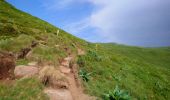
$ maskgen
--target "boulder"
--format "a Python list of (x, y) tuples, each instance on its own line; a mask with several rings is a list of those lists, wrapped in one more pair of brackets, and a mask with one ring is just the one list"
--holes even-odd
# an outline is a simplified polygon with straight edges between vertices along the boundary
[(16, 78), (26, 78), (34, 76), (38, 74), (39, 70), (38, 68), (34, 66), (31, 66), (27, 65), (29, 66), (25, 65), (19, 65), (21, 66), (16, 66), (15, 71), (14, 69), (14, 73)]

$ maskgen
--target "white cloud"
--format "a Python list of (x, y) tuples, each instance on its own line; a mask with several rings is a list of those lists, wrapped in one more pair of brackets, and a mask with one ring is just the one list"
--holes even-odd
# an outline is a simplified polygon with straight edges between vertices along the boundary
[[(136, 45), (146, 45), (146, 40), (149, 40), (153, 42), (151, 43), (148, 42), (148, 44), (154, 45), (154, 41), (160, 41), (164, 39), (167, 39), (167, 35), (170, 38), (169, 28), (166, 28), (170, 25), (170, 21), (169, 17), (170, 17), (169, 11), (170, 7), (169, 8), (170, 1), (166, 0), (167, 1), (157, 0), (108, 0), (88, 0), (95, 5), (95, 9), (93, 13), (89, 15), (90, 21), (92, 27), (95, 27), (100, 30), (100, 35), (103, 35), (103, 37), (107, 37), (110, 41), (129, 44)], [(161, 34), (162, 32), (161, 38), (158, 39), (157, 35), (155, 34)], [(161, 43), (165, 44), (167, 43), (163, 42)]]
[[(68, 31), (75, 34), (90, 34), (88, 33), (81, 33), (88, 29), (89, 31), (89, 28), (95, 28), (96, 32), (96, 34), (100, 35), (100, 37), (104, 37), (103, 40), (107, 38), (106, 42), (107, 41), (111, 41), (115, 42), (122, 43), (137, 45), (145, 45), (142, 43), (146, 43), (146, 39), (152, 40), (152, 42), (156, 41), (160, 41), (156, 38), (154, 39), (155, 34), (159, 34), (161, 33), (165, 34), (159, 39), (164, 39), (169, 33), (170, 29), (166, 27), (170, 25), (170, 21), (169, 19), (170, 15), (169, 12), (170, 6), (169, 8), (170, 1), (168, 0), (165, 1), (159, 0), (110, 0), (49, 0), (54, 2), (56, 3), (48, 4), (47, 2), (47, 8), (54, 9), (59, 9), (58, 7), (63, 8), (61, 9), (71, 6), (71, 4), (75, 4), (87, 2), (93, 4), (94, 8), (91, 13), (91, 14), (84, 17), (85, 18), (77, 21), (78, 22), (68, 23), (64, 28)], [(170, 37), (169, 34), (168, 37)], [(150, 44), (149, 41), (148, 44)]]

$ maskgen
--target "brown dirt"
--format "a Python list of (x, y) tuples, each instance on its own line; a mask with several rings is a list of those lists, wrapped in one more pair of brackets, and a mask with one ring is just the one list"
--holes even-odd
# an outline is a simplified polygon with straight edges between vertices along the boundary
[(9, 53), (0, 52), (0, 79), (14, 78), (14, 74), (15, 64), (15, 59), (14, 55), (13, 55)]

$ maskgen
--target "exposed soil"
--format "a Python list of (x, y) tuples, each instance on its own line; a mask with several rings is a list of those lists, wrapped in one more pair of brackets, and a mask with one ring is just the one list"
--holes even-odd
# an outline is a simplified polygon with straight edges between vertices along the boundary
[(12, 54), (8, 53), (0, 52), (0, 79), (13, 79), (14, 77), (15, 62), (15, 58)]

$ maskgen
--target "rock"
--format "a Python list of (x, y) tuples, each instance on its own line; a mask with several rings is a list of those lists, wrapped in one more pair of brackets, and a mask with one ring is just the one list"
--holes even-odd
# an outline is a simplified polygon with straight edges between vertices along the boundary
[(60, 67), (60, 71), (65, 74), (69, 74), (71, 71), (71, 69), (67, 67), (61, 66)]
[(0, 52), (0, 79), (14, 78), (14, 74), (15, 64), (15, 59), (14, 55), (13, 55), (9, 53), (4, 53)]
[(72, 57), (66, 57), (68, 58), (64, 58), (64, 59), (61, 64), (61, 65), (69, 68), (71, 60), (72, 60)]
[(50, 98), (50, 100), (73, 100), (72, 96), (69, 90), (65, 89), (45, 89), (45, 91), (44, 91)]
[(21, 66), (17, 66), (14, 71), (15, 77), (19, 78), (24, 77), (24, 78), (27, 77), (31, 77), (37, 74), (38, 74), (39, 69), (37, 67), (31, 66), (19, 65)]

